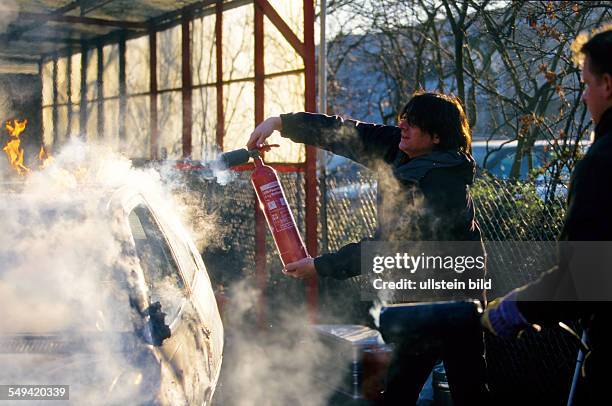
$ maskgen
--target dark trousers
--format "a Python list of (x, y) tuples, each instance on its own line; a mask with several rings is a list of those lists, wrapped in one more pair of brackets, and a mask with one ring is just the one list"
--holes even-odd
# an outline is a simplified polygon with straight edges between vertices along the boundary
[(390, 365), (387, 380), (387, 387), (380, 404), (385, 406), (398, 405), (413, 405), (417, 402), (419, 394), (433, 367), (439, 360), (443, 361), (453, 400), (455, 406), (469, 405), (471, 406), (488, 405), (488, 390), (486, 384), (486, 365), (484, 355), (484, 339), (482, 331), (458, 331), (451, 337), (447, 337), (437, 342), (428, 343), (426, 337), (419, 346), (404, 344), (400, 344), (396, 350)]

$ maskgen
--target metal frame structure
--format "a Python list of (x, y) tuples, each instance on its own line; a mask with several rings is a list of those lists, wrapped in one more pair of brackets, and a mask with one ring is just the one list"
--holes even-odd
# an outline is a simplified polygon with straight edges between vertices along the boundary
[[(187, 158), (191, 156), (192, 134), (192, 91), (209, 84), (193, 86), (191, 68), (190, 23), (193, 19), (212, 14), (216, 15), (215, 29), (216, 53), (216, 81), (213, 85), (217, 91), (217, 116), (216, 143), (222, 150), (224, 133), (223, 86), (237, 81), (253, 81), (255, 85), (254, 101), (256, 125), (264, 120), (264, 79), (291, 73), (265, 74), (264, 17), (268, 19), (302, 58), (305, 67), (293, 73), (305, 73), (305, 111), (316, 112), (314, 22), (314, 0), (303, 0), (304, 38), (303, 43), (274, 8), (268, 0), (203, 0), (153, 18), (145, 22), (123, 21), (65, 14), (81, 6), (81, 14), (92, 10), (84, 10), (84, 2), (77, 0), (50, 13), (21, 12), (18, 17), (28, 23), (19, 27), (13, 27), (5, 34), (0, 35), (0, 40), (33, 41), (34, 37), (28, 37), (27, 33), (39, 25), (65, 23), (71, 26), (85, 26), (112, 28), (109, 32), (92, 39), (80, 40), (66, 38), (63, 42), (64, 47), (51, 54), (43, 55), (39, 61), (39, 71), (42, 75), (43, 61), (52, 59), (55, 67), (60, 56), (67, 56), (68, 76), (71, 75), (71, 55), (81, 52), (81, 66), (86, 67), (88, 52), (97, 52), (97, 98), (98, 108), (97, 127), (100, 134), (104, 131), (104, 116), (103, 101), (117, 98), (119, 105), (119, 139), (124, 139), (126, 135), (125, 119), (127, 112), (126, 61), (126, 40), (148, 35), (149, 50), (157, 50), (157, 32), (180, 25), (182, 33), (181, 51), (182, 85), (179, 89), (159, 89), (157, 77), (157, 52), (149, 52), (149, 90), (148, 94), (150, 105), (150, 159), (158, 159), (159, 134), (157, 101), (160, 94), (171, 91), (180, 91), (182, 96), (182, 157)], [(222, 28), (224, 11), (249, 4), (254, 4), (254, 77), (223, 81), (223, 64), (222, 55), (223, 33)], [(307, 146), (305, 163), (289, 165), (274, 165), (278, 170), (305, 172), (305, 207), (306, 245), (311, 256), (317, 256), (317, 180), (316, 176), (317, 152), (315, 148)], [(102, 48), (109, 44), (119, 44), (119, 94), (115, 97), (103, 97)], [(262, 212), (256, 204), (256, 283), (262, 293), (266, 287), (266, 225)], [(317, 281), (313, 279), (306, 282), (307, 299), (311, 321), (315, 321), (317, 302)], [(58, 118), (57, 105), (58, 99), (57, 72), (56, 67), (53, 72), (53, 101), (54, 142), (58, 139), (57, 122)], [(87, 110), (81, 107), (78, 118), (72, 116), (70, 89), (69, 85), (67, 102), (69, 129), (71, 120), (78, 120), (82, 129), (87, 121)], [(81, 69), (81, 106), (85, 105), (87, 98), (85, 69)], [(262, 326), (266, 319), (264, 298), (262, 294), (259, 312), (259, 318)], [(57, 38), (38, 38), (39, 41), (61, 43)], [(100, 8), (114, 0), (99, 1), (95, 8)], [(23, 57), (13, 56), (15, 60)]]

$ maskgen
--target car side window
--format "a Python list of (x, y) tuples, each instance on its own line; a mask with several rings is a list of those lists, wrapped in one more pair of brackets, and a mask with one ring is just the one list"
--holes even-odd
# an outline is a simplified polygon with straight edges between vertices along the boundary
[(143, 205), (139, 205), (130, 212), (128, 219), (134, 240), (137, 253), (149, 291), (151, 304), (158, 301), (162, 304), (162, 310), (166, 315), (166, 321), (169, 325), (178, 314), (184, 295), (184, 283), (179, 271), (178, 267), (166, 238), (148, 208)]
[(197, 268), (197, 264), (191, 249), (185, 240), (185, 237), (182, 230), (177, 230), (171, 227), (170, 226), (168, 232), (172, 239), (174, 252), (175, 252), (177, 260), (181, 268), (184, 277), (187, 284), (190, 284), (193, 280)]

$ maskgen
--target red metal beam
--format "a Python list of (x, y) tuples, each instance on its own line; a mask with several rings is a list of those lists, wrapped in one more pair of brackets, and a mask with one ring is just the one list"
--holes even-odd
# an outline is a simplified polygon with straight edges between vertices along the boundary
[(81, 79), (80, 88), (80, 115), (79, 126), (81, 135), (86, 138), (87, 128), (87, 116), (88, 118), (87, 109), (87, 67), (88, 57), (89, 50), (83, 46), (81, 46), (81, 74), (80, 81)]
[[(27, 25), (21, 24), (15, 27), (11, 27), (5, 34), (7, 38), (13, 41), (18, 39), (26, 32), (40, 27), (40, 24), (36, 23)], [(53, 10), (49, 15), (54, 16), (61, 15), (66, 13), (78, 7), (81, 0), (78, 0), (57, 9)]]
[(96, 82), (97, 94), (96, 93), (97, 99), (97, 139), (104, 139), (104, 118), (103, 79), (104, 62), (103, 55), (103, 44), (98, 44), (96, 48), (97, 56), (97, 78)]
[(182, 29), (182, 112), (182, 142), (183, 158), (191, 157), (192, 153), (192, 82), (191, 59), (190, 21), (190, 14), (186, 13), (182, 16), (181, 30)]
[(23, 42), (39, 44), (42, 43), (61, 44), (65, 44), (78, 45), (83, 47), (83, 40), (78, 38), (66, 37), (61, 36), (60, 33), (56, 33), (53, 37), (38, 35), (24, 35), (18, 38), (10, 37), (3, 35), (0, 38), (13, 42), (21, 41)]
[(148, 23), (144, 22), (121, 21), (117, 20), (109, 20), (87, 17), (52, 14), (25, 12), (20, 12), (17, 20), (31, 20), (43, 22), (43, 23), (51, 21), (58, 22), (63, 22), (75, 24), (93, 25), (115, 27), (127, 29), (145, 30), (148, 29)]
[[(126, 64), (126, 37), (125, 32), (120, 33), (119, 45), (119, 94), (119, 139), (125, 142), (127, 134), (126, 130), (127, 110), (127, 87)], [(125, 152), (124, 148), (128, 145), (122, 145), (121, 150)]]
[(67, 109), (67, 124), (64, 135), (64, 140), (67, 141), (72, 129), (72, 121), (73, 117), (72, 106), (72, 61), (73, 51), (69, 47), (68, 54), (66, 58), (66, 75), (65, 79), (66, 87), (66, 91), (67, 103), (66, 101)]
[(255, 126), (262, 122), (264, 119), (264, 78), (265, 74), (264, 55), (264, 31), (263, 12), (257, 7), (255, 7), (254, 24), (254, 59), (255, 81)]
[(149, 97), (150, 105), (150, 158), (154, 160), (158, 160), (158, 110), (157, 106), (158, 96), (157, 67), (157, 31), (151, 30), (149, 34), (149, 65), (150, 83), (149, 82), (150, 93)]
[[(308, 252), (313, 258), (318, 254), (317, 230), (318, 223), (317, 214), (317, 180), (316, 173), (317, 151), (315, 147), (306, 146), (306, 172), (305, 176), (306, 200), (305, 208), (306, 234), (306, 244)], [(304, 14), (304, 54), (303, 54), (305, 70), (305, 108), (307, 112), (316, 112), (316, 83), (315, 79), (316, 73), (314, 35), (314, 5), (313, 0), (303, 0)], [(316, 319), (316, 315), (318, 304), (318, 285), (317, 278), (312, 278), (306, 282), (306, 290), (310, 320), (314, 323)]]
[(57, 107), (58, 101), (58, 61), (57, 57), (53, 57), (53, 69), (52, 73), (53, 91), (53, 105), (52, 109), (53, 127), (53, 133), (52, 152), (57, 152), (56, 150), (59, 145), (59, 131), (58, 122), (59, 118), (58, 105)]
[[(272, 167), (278, 172), (288, 173), (305, 172), (305, 168), (304, 164), (298, 163), (266, 163), (266, 165)], [(248, 163), (246, 164), (239, 165), (229, 168), (232, 170), (237, 172), (250, 171), (254, 169), (254, 163)]]
[[(264, 328), (266, 323), (266, 299), (264, 295), (267, 286), (266, 263), (266, 240), (267, 230), (265, 218), (259, 204), (258, 199), (255, 199), (255, 216), (256, 226), (255, 230), (256, 250), (256, 281), (259, 295), (258, 312), (258, 323), (260, 328)], [(264, 61), (264, 28), (263, 13), (260, 8), (255, 7), (254, 14), (254, 66), (255, 72), (254, 107), (254, 118), (255, 126), (264, 120), (264, 76), (265, 72)]]
[[(255, 0), (256, 10), (260, 8), (263, 12), (274, 25), (293, 48), (297, 51), (299, 55), (305, 58), (305, 44), (301, 42), (297, 36), (289, 26), (285, 22), (270, 3), (266, 0)], [(313, 22), (314, 20), (314, 10), (313, 12)], [(305, 20), (306, 16), (304, 16)]]
[(217, 104), (216, 102), (217, 115), (216, 138), (216, 142), (220, 150), (223, 150), (224, 126), (223, 90), (223, 82), (222, 37), (223, 7), (222, 0), (217, 0), (216, 5), (215, 37), (216, 51), (216, 96)]

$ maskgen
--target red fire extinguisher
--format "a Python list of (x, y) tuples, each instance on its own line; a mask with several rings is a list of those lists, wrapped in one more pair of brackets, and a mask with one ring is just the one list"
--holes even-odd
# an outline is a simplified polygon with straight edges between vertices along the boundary
[(251, 156), (254, 160), (255, 168), (251, 176), (251, 181), (273, 237), (280, 257), (284, 266), (295, 261), (308, 257), (308, 254), (287, 201), (280, 181), (276, 172), (272, 167), (265, 165), (259, 151), (265, 151), (276, 145), (266, 145), (256, 149), (248, 151), (244, 149), (229, 152), (222, 155), (221, 161), (228, 167), (247, 162)]

